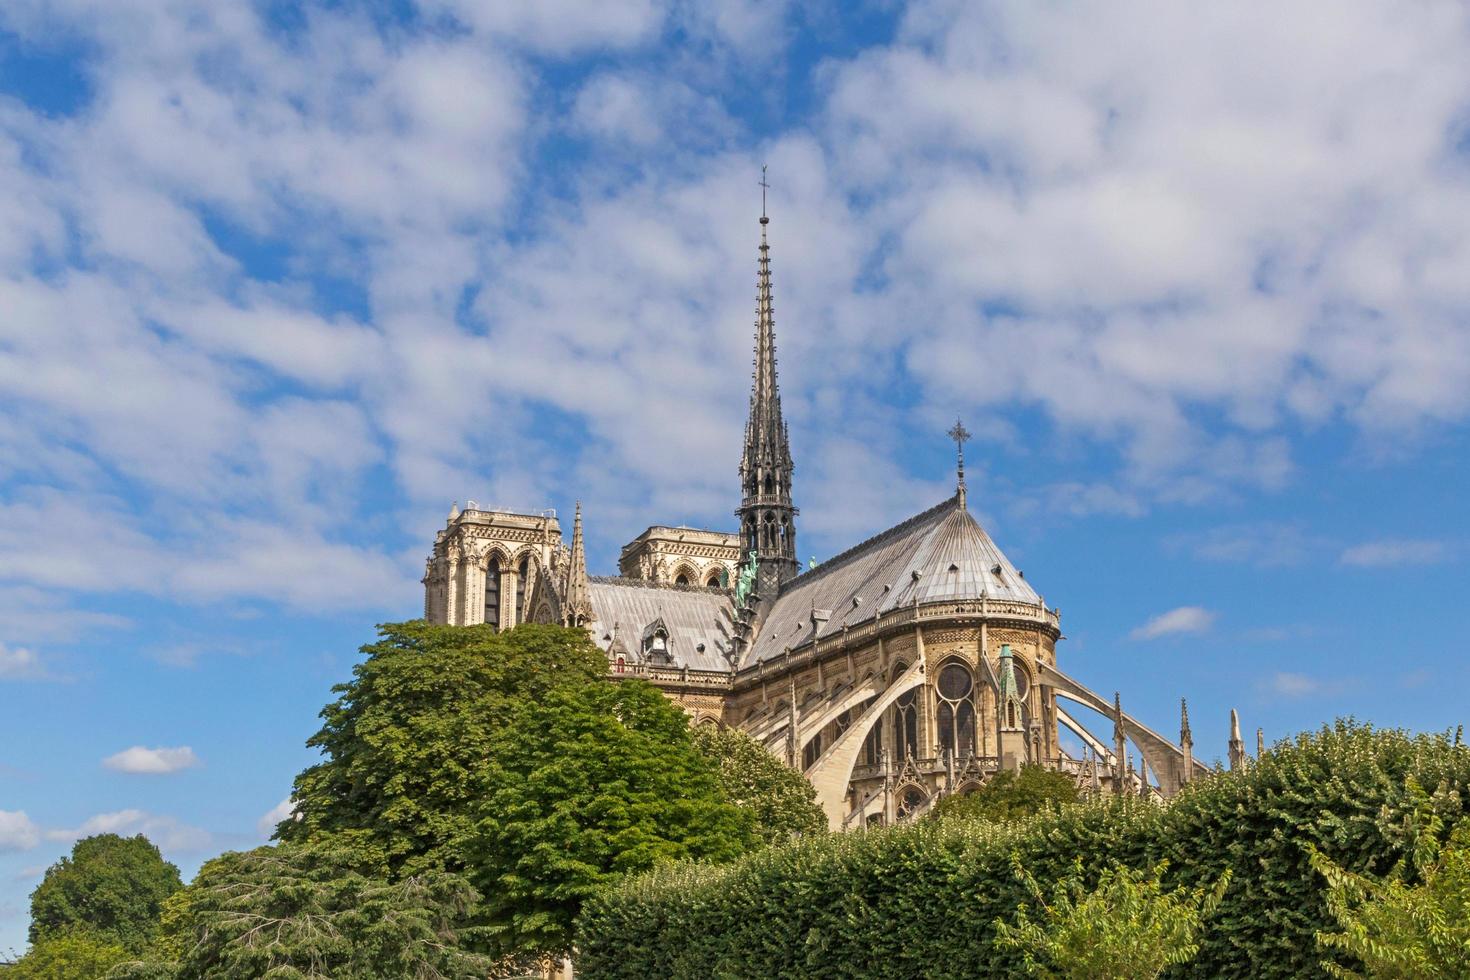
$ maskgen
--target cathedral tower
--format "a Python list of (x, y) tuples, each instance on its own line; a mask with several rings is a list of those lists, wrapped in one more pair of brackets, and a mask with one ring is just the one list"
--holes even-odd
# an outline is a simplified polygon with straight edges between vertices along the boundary
[(763, 203), (759, 255), (756, 337), (752, 391), (739, 472), (742, 486), (742, 502), (736, 513), (741, 522), (742, 562), (754, 551), (758, 564), (757, 595), (774, 599), (782, 584), (799, 573), (795, 539), (795, 518), (799, 510), (792, 504), (791, 479), (794, 468), (789, 447), (788, 431), (782, 416), (777, 376), (769, 250), (766, 231), (769, 223)]

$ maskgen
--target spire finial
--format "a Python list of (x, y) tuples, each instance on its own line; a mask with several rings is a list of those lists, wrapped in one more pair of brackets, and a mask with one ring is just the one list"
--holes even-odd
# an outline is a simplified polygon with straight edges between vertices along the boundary
[(581, 626), (590, 620), (593, 612), (589, 595), (582, 516), (580, 501), (576, 501), (573, 535), (566, 577), (563, 587), (565, 604), (564, 613), (564, 626)]
[(963, 444), (971, 438), (971, 433), (965, 428), (957, 415), (956, 424), (946, 434), (956, 443), (957, 451), (957, 494), (961, 508), (966, 507), (967, 491), (964, 470)]
[(763, 225), (767, 224), (769, 220), (767, 216), (767, 192), (770, 186), (767, 180), (767, 165), (763, 163), (761, 169), (761, 179), (758, 184), (762, 189), (762, 211), (760, 222)]

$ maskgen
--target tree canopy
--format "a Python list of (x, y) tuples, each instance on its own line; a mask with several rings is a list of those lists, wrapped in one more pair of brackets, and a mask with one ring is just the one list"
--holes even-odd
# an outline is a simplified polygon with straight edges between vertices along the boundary
[(1005, 820), (1034, 815), (1039, 812), (1077, 801), (1079, 796), (1075, 781), (1068, 774), (1029, 764), (1019, 769), (998, 772), (972, 793), (961, 796), (948, 796), (937, 803), (930, 815), (932, 819), (968, 819)]
[(77, 840), (70, 854), (49, 867), (31, 897), (30, 941), (34, 946), (52, 937), (79, 932), (91, 933), (106, 944), (115, 944), (133, 952), (144, 949), (156, 934), (163, 901), (183, 887), (177, 867), (163, 860), (158, 848), (141, 834), (128, 839), (111, 833)]
[[(175, 958), (169, 966), (180, 980), (244, 980), (265, 976), (374, 980), (405, 977), (485, 977), (492, 966), (485, 958), (463, 950), (461, 941), (477, 896), (463, 877), (435, 870), (403, 877), (391, 883), (361, 874), (351, 852), (309, 846), (279, 845), (225, 854), (206, 863), (190, 886), (170, 900), (163, 918), (164, 935), (157, 949)], [(150, 975), (135, 967), (117, 972), (128, 977)]]
[(98, 980), (108, 974), (110, 969), (129, 958), (130, 952), (113, 939), (82, 931), (53, 933), (32, 945), (29, 951), (8, 969), (0, 969), (0, 975), (7, 980)]
[(815, 789), (804, 776), (775, 757), (759, 743), (738, 729), (702, 725), (693, 729), (695, 746), (717, 764), (720, 784), (727, 799), (752, 815), (756, 837), (765, 844), (779, 843), (794, 837), (826, 832), (828, 826), (826, 816), (816, 801)]
[(379, 627), (380, 637), (322, 713), (324, 726), (310, 741), (326, 758), (297, 777), (294, 796), (298, 818), (281, 823), (276, 834), (283, 842), (345, 848), (363, 870), (391, 882), (435, 871), (459, 872), (484, 895), (478, 913), (487, 930), (475, 933), (495, 955), (566, 950), (580, 903), (610, 881), (670, 859), (723, 860), (753, 847), (756, 818), (725, 800), (716, 762), (696, 750), (685, 713), (639, 679), (608, 681), (606, 659), (581, 630), (528, 624), (497, 634), (488, 627), (446, 627), (416, 622)]

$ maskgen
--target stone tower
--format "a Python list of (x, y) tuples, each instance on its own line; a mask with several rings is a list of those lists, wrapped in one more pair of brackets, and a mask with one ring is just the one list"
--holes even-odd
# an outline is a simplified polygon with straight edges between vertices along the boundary
[(758, 289), (753, 381), (740, 470), (742, 501), (736, 515), (741, 521), (742, 562), (754, 551), (758, 565), (756, 594), (765, 599), (774, 599), (782, 584), (799, 573), (795, 539), (795, 518), (798, 512), (792, 501), (791, 481), (794, 468), (789, 446), (788, 431), (782, 415), (777, 375), (769, 252), (766, 229), (770, 221), (762, 209), (759, 254)]

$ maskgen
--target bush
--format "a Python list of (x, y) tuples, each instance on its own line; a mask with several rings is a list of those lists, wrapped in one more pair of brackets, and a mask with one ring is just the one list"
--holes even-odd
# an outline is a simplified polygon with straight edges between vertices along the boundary
[(1448, 829), (1462, 816), (1460, 792), (1470, 783), (1470, 751), (1444, 737), (1409, 735), (1345, 721), (1279, 746), (1249, 769), (1197, 781), (1165, 808), (1127, 798), (1078, 804), (1019, 824), (953, 820), (807, 840), (754, 855), (724, 868), (678, 865), (632, 881), (588, 904), (580, 923), (581, 971), (590, 980), (626, 977), (1012, 977), (1025, 973), (1019, 952), (995, 948), (993, 922), (1012, 917), (1028, 896), (1012, 871), (1013, 854), (1038, 883), (1051, 884), (1072, 873), (1075, 862), (1090, 888), (1110, 865), (1145, 870), (1167, 859), (1166, 887), (1208, 888), (1231, 870), (1231, 884), (1198, 939), (1200, 951), (1192, 962), (1171, 967), (1165, 976), (1213, 978), (1325, 977), (1316, 935), (1335, 926), (1327, 906), (1326, 884), (1309, 863), (1314, 849), (1353, 873), (1388, 873), (1414, 845), (1405, 818), (1415, 811), (1412, 783), (1446, 788), (1435, 795), (1436, 814)]

